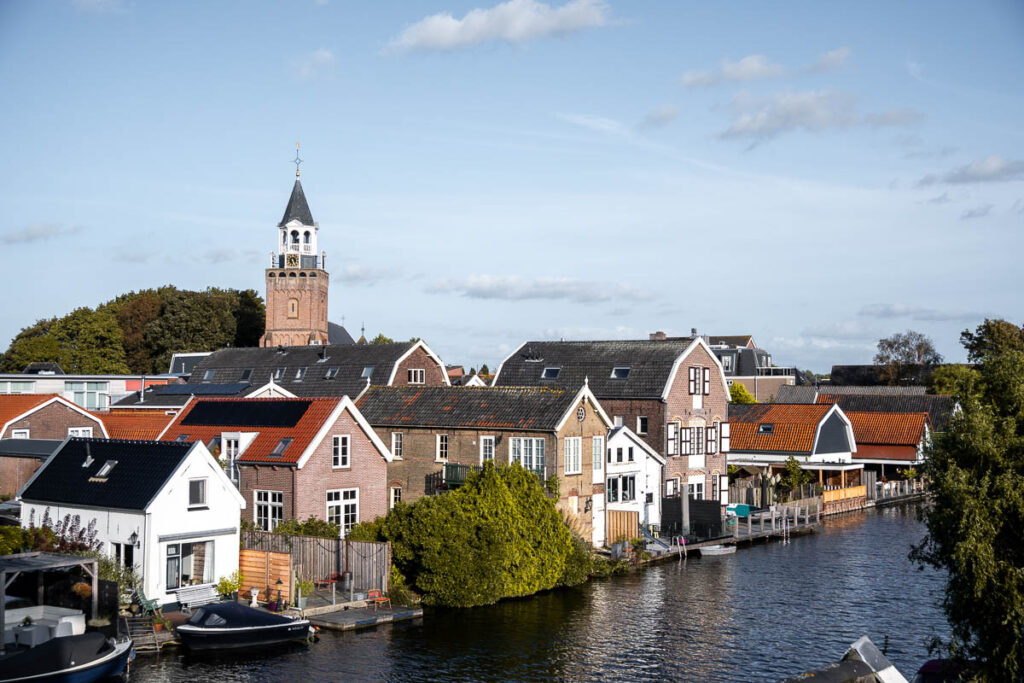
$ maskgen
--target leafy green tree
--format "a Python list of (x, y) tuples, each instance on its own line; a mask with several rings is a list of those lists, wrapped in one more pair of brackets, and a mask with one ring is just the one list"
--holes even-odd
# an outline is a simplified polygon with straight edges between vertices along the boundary
[[(961, 410), (953, 414), (946, 432), (937, 436), (922, 470), (931, 482), (934, 503), (923, 511), (928, 536), (913, 551), (911, 557), (946, 571), (947, 577), (943, 606), (954, 633), (950, 650), (981, 661), (980, 679), (995, 681), (1021, 680), (1024, 675), (1024, 352), (1012, 347), (994, 353), (986, 342), (984, 353), (973, 357), (984, 360), (978, 392), (960, 396)], [(964, 345), (977, 341), (971, 337)]]
[(125, 374), (129, 372), (122, 343), (122, 333), (113, 314), (106, 311), (96, 311), (83, 307), (76, 310), (54, 323), (51, 333), (59, 348), (57, 362), (67, 374)]
[(930, 390), (936, 394), (961, 396), (976, 393), (979, 389), (980, 375), (978, 371), (965, 365), (959, 364), (942, 365), (934, 370), (930, 379)]
[(380, 333), (369, 342), (372, 344), (388, 344), (395, 343), (393, 339), (384, 335), (383, 333)]
[(161, 297), (155, 290), (146, 290), (136, 293), (117, 298), (114, 314), (122, 333), (122, 341), (128, 366), (134, 374), (166, 372), (167, 366), (157, 368), (146, 344), (145, 335), (146, 326), (159, 317), (164, 302)]
[(213, 351), (227, 346), (234, 341), (236, 333), (236, 322), (232, 308), (233, 301), (231, 294), (217, 290), (209, 290), (204, 292), (176, 291), (169, 294), (159, 317), (147, 324), (144, 333), (146, 344), (153, 362), (157, 367), (168, 368), (172, 353), (191, 351)]
[(791, 455), (786, 461), (784, 470), (780, 476), (778, 486), (781, 490), (789, 492), (796, 490), (800, 487), (813, 481), (814, 477), (813, 473), (802, 468), (794, 456)]
[(59, 345), (50, 332), (58, 318), (50, 318), (36, 321), (33, 325), (24, 328), (16, 335), (8, 349), (0, 358), (0, 371), (10, 373), (19, 373), (32, 362), (56, 362), (59, 357)]
[(977, 363), (984, 363), (988, 358), (1010, 350), (1024, 351), (1024, 326), (1020, 327), (1002, 319), (987, 319), (973, 331), (965, 330), (961, 333), (961, 344), (966, 348), (969, 361)]
[(484, 375), (489, 375), (491, 374), (489, 369), (487, 365), (483, 364), (480, 368), (479, 374)]
[(926, 336), (916, 331), (909, 330), (896, 334), (878, 341), (878, 350), (874, 359), (876, 364), (882, 366), (882, 377), (891, 385), (897, 385), (909, 379), (908, 372), (913, 366), (933, 366), (942, 362), (942, 356), (935, 350), (933, 342)]
[(738, 382), (734, 382), (730, 388), (730, 403), (747, 404), (757, 403), (756, 399), (742, 383)]
[(265, 307), (263, 300), (256, 291), (249, 289), (235, 292), (236, 302), (233, 311), (236, 323), (236, 331), (233, 345), (238, 348), (254, 347), (258, 346), (261, 338), (265, 331), (266, 316)]

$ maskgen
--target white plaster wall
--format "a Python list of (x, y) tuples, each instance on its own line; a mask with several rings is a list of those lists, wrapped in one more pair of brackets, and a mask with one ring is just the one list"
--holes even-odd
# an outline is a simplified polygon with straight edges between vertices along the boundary
[[(663, 464), (648, 454), (637, 442), (632, 440), (625, 432), (619, 431), (609, 439), (608, 447), (615, 453), (617, 448), (622, 447), (626, 453), (628, 447), (633, 446), (635, 462), (625, 461), (621, 463), (614, 462), (606, 463), (606, 478), (615, 475), (634, 475), (636, 483), (636, 499), (631, 502), (606, 502), (607, 510), (638, 511), (640, 522), (645, 521), (650, 524), (661, 524), (661, 483), (663, 476)], [(653, 494), (651, 503), (645, 503), (647, 493)]]

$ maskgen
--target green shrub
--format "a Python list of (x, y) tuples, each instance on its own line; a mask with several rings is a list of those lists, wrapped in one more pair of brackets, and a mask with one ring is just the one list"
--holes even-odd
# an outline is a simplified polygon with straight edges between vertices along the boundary
[(241, 585), (241, 575), (240, 570), (236, 570), (236, 571), (227, 576), (221, 577), (218, 582), (217, 587), (218, 593), (226, 597), (239, 590)]
[(558, 582), (558, 586), (574, 586), (584, 583), (593, 572), (595, 567), (594, 554), (589, 544), (578, 536), (573, 536), (571, 550), (566, 559), (564, 570)]
[(366, 542), (381, 542), (386, 540), (383, 533), (384, 518), (378, 518), (374, 520), (358, 523), (351, 528), (346, 536), (347, 540)]
[(292, 519), (282, 520), (274, 529), (273, 534), (308, 536), (327, 538), (340, 538), (340, 528), (338, 524), (319, 519), (314, 515), (303, 521)]

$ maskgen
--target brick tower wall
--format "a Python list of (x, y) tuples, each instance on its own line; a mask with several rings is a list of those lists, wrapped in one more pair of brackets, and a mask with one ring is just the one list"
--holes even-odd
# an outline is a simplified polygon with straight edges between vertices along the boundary
[[(261, 341), (261, 346), (304, 346), (317, 339), (321, 344), (328, 344), (327, 315), (329, 276), (326, 271), (319, 269), (284, 269), (272, 268), (266, 270), (266, 331)], [(296, 302), (295, 312), (291, 310), (292, 299)]]

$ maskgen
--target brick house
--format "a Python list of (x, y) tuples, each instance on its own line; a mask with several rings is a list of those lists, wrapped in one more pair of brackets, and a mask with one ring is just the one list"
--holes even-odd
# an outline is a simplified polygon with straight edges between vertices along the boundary
[(428, 481), (454, 464), (477, 467), (490, 460), (500, 463), (517, 463), (536, 472), (544, 481), (556, 475), (560, 481), (558, 507), (577, 519), (586, 539), (590, 541), (596, 514), (603, 513), (605, 439), (612, 422), (584, 382), (577, 391), (531, 387), (394, 387), (372, 387), (358, 400), (359, 409), (383, 441), (391, 446), (393, 458), (388, 466), (388, 484), (391, 501), (412, 501), (430, 492)]
[(312, 516), (340, 524), (343, 536), (354, 524), (384, 515), (388, 509), (386, 479), (391, 454), (347, 396), (340, 398), (226, 399), (192, 399), (161, 436), (164, 441), (202, 441), (221, 460), (246, 502), (244, 518), (270, 531), (283, 519), (304, 520)]
[(716, 499), (727, 504), (726, 465), (730, 431), (728, 416), (729, 389), (720, 363), (705, 339), (699, 336), (692, 338), (657, 339), (625, 341), (527, 341), (504, 360), (495, 377), (494, 386), (524, 386), (566, 388), (588, 381), (591, 390), (616, 425), (628, 426), (649, 445), (666, 458), (664, 494), (678, 494), (685, 485), (691, 496), (700, 499)]
[[(70, 436), (87, 436), (109, 437), (102, 420), (59, 395), (49, 394), (14, 394), (0, 396), (0, 439), (63, 440)], [(43, 462), (38, 455), (19, 453), (25, 449), (7, 448), (0, 457), (0, 494), (13, 496)]]

